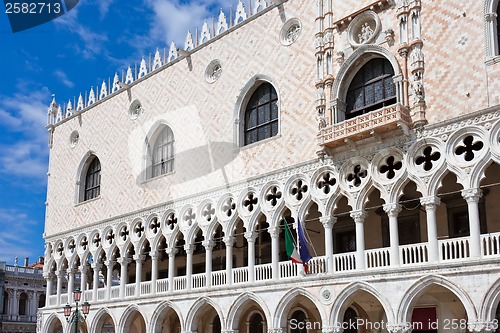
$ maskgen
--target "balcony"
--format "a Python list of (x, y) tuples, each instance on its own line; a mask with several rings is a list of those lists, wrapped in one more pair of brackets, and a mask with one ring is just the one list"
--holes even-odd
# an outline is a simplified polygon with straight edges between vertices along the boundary
[[(225, 289), (234, 287), (243, 288), (248, 287), (253, 288), (258, 285), (280, 284), (315, 280), (329, 275), (333, 277), (373, 274), (377, 272), (385, 272), (390, 268), (392, 273), (417, 267), (423, 269), (431, 267), (455, 266), (460, 267), (467, 261), (471, 261), (469, 245), (470, 237), (462, 237), (438, 240), (438, 262), (429, 262), (428, 243), (422, 243), (399, 246), (399, 263), (390, 263), (390, 247), (366, 250), (364, 254), (365, 267), (357, 267), (356, 252), (333, 254), (330, 260), (325, 256), (315, 257), (308, 264), (308, 272), (304, 272), (302, 266), (286, 261), (279, 262), (277, 275), (273, 274), (273, 267), (271, 263), (267, 264), (255, 265), (252, 273), (249, 267), (241, 267), (232, 269), (229, 279), (225, 270), (211, 272), (209, 278), (207, 273), (193, 274), (189, 276), (175, 276), (173, 280), (163, 279), (140, 282), (140, 291), (136, 293), (137, 283), (131, 283), (124, 286), (124, 298), (120, 294), (120, 286), (110, 286), (109, 293), (106, 287), (95, 290), (85, 290), (82, 297), (85, 301), (98, 302), (105, 302), (123, 299), (134, 299), (138, 297), (159, 296), (163, 295)], [(486, 263), (495, 262), (500, 258), (500, 232), (481, 235), (480, 242), (481, 251), (479, 260)], [(56, 295), (49, 296), (47, 305), (49, 307), (67, 303), (67, 294), (61, 294), (59, 302)], [(212, 283), (207, 285), (208, 277)]]
[(409, 109), (398, 103), (396, 104), (355, 117), (326, 127), (321, 129), (318, 136), (320, 146), (326, 146), (330, 148), (334, 148), (345, 144), (349, 142), (355, 142), (370, 137), (374, 136), (400, 128), (405, 131), (412, 126), (412, 123)]

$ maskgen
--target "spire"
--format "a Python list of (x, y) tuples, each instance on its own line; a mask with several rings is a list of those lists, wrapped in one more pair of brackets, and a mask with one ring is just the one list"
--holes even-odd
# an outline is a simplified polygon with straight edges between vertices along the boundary
[(52, 94), (52, 98), (53, 97), (51, 102), (49, 105), (47, 113), (47, 125), (53, 125), (56, 123), (56, 119), (57, 109), (58, 105), (55, 98), (55, 94)]
[(73, 114), (73, 109), (71, 101), (69, 100), (66, 108), (65, 117), (67, 118), (72, 116)]
[(190, 31), (189, 30), (186, 36), (184, 50), (189, 51), (195, 48), (194, 47), (193, 39), (192, 35)]
[(78, 98), (77, 107), (77, 111), (80, 111), (84, 109), (84, 106), (82, 94), (80, 93), (79, 97)]
[(119, 77), (117, 73), (116, 74), (116, 71), (113, 79), (112, 92), (113, 93), (118, 90), (120, 89), (119, 83), (120, 81), (119, 82)]
[(91, 87), (89, 94), (88, 103), (87, 101), (87, 106), (89, 106), (95, 103), (95, 95), (93, 87)]
[(235, 15), (235, 19), (234, 23), (235, 25), (247, 19), (247, 15), (244, 4), (243, 3), (241, 0), (239, 0), (236, 10)]
[(204, 43), (211, 39), (211, 35), (210, 30), (206, 21), (205, 21), (202, 27), (201, 36), (200, 35), (201, 41), (201, 43)]
[(60, 105), (57, 105), (56, 117), (55, 118), (55, 123), (58, 123), (63, 120), (63, 113), (62, 109)]
[(153, 64), (153, 70), (155, 70), (162, 66), (161, 57), (160, 53), (158, 48), (157, 47), (155, 54)]
[(143, 56), (142, 59), (140, 63), (140, 66), (138, 78), (141, 78), (147, 74), (147, 69), (146, 62)]
[(131, 67), (129, 66), (126, 73), (126, 77), (125, 82), (126, 84), (130, 84), (134, 81)]
[(101, 86), (101, 90), (100, 92), (99, 99), (101, 99), (107, 96), (107, 86), (104, 80), (103, 81), (103, 82)]
[(175, 41), (172, 41), (170, 47), (169, 51), (168, 62), (169, 62), (177, 58), (178, 56), (177, 48), (174, 42)]
[(227, 30), (228, 30), (227, 18), (226, 17), (224, 13), (221, 8), (217, 24), (217, 35)]

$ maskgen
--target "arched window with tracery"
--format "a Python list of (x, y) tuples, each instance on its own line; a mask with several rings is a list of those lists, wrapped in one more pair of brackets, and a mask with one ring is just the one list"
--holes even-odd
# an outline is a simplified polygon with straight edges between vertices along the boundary
[(244, 121), (244, 146), (278, 135), (278, 96), (274, 86), (267, 82), (263, 82), (256, 89), (251, 96), (245, 108)]
[(396, 103), (396, 88), (393, 80), (394, 72), (392, 65), (386, 58), (376, 58), (370, 60), (360, 68), (352, 80), (347, 91), (346, 102), (346, 119), (350, 119), (355, 117)]
[(83, 201), (85, 201), (99, 197), (100, 193), (101, 177), (101, 165), (99, 160), (96, 156), (92, 156), (89, 160), (90, 162), (89, 166), (86, 171), (84, 178), (84, 190)]
[(161, 129), (159, 133), (153, 138), (154, 142), (150, 155), (150, 170), (148, 178), (152, 178), (156, 177), (172, 172), (174, 169), (174, 136), (173, 132), (170, 127), (165, 125)]

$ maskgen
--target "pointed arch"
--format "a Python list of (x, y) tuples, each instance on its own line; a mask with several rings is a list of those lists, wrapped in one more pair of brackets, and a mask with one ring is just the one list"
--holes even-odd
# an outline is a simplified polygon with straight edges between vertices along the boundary
[(110, 317), (116, 332), (117, 331), (116, 320), (111, 313), (108, 308), (104, 307), (98, 310), (96, 314), (95, 314), (90, 326), (90, 332), (99, 332), (98, 328), (102, 321), (106, 316)]
[(320, 318), (323, 323), (327, 323), (328, 321), (327, 315), (322, 305), (308, 291), (303, 288), (294, 288), (286, 293), (279, 302), (277, 306), (273, 317), (275, 321), (272, 327), (286, 327), (286, 324), (288, 312), (292, 307), (292, 302), (296, 297), (300, 296), (304, 297), (313, 303), (320, 316)]
[(335, 301), (332, 307), (330, 318), (332, 318), (334, 323), (341, 323), (343, 320), (343, 311), (347, 308), (346, 301), (355, 293), (361, 291), (365, 291), (376, 299), (381, 305), (385, 313), (387, 318), (387, 322), (394, 322), (394, 312), (390, 303), (388, 299), (379, 292), (376, 288), (369, 284), (365, 282), (355, 282), (348, 285), (345, 289), (340, 292)]
[(480, 320), (491, 321), (495, 319), (495, 314), (500, 302), (500, 279), (499, 279), (493, 283), (493, 284), (486, 292), (481, 303), (480, 314)]
[(57, 314), (53, 313), (51, 313), (48, 317), (45, 323), (45, 326), (42, 332), (47, 333), (55, 333), (50, 329), (55, 325), (61, 325), (61, 331), (64, 327), (65, 320), (62, 320)]
[[(136, 304), (131, 304), (124, 310), (120, 319), (119, 322), (117, 331), (120, 332), (124, 332), (125, 328), (131, 319), (133, 319), (132, 315), (136, 312), (141, 316), (145, 323), (146, 323), (146, 317), (141, 311), (138, 305)], [(132, 333), (136, 333), (138, 332), (134, 332)]]
[(226, 326), (229, 330), (238, 330), (238, 325), (239, 319), (241, 316), (243, 310), (243, 306), (248, 302), (253, 302), (257, 304), (263, 312), (267, 323), (271, 323), (272, 321), (271, 315), (266, 303), (258, 296), (251, 292), (244, 292), (234, 301), (229, 310), (227, 319)]
[(411, 308), (428, 286), (433, 284), (441, 286), (447, 289), (456, 295), (463, 305), (467, 314), (468, 320), (470, 322), (476, 321), (477, 317), (477, 313), (475, 308), (471, 299), (464, 289), (454, 283), (444, 276), (434, 275), (429, 275), (417, 280), (406, 292), (399, 306), (398, 313), (398, 322), (411, 322)]
[(156, 308), (151, 318), (150, 331), (150, 333), (155, 333), (156, 331), (156, 327), (158, 324), (159, 320), (161, 320), (165, 312), (169, 309), (170, 309), (175, 312), (179, 320), (180, 324), (181, 332), (185, 332), (184, 325), (185, 323), (180, 310), (172, 301), (168, 300), (160, 303)]
[(197, 325), (196, 321), (198, 312), (204, 305), (208, 305), (212, 307), (216, 312), (220, 319), (221, 324), (225, 322), (225, 318), (219, 306), (210, 298), (206, 297), (202, 297), (197, 299), (193, 304), (189, 310), (186, 320), (185, 330), (189, 332), (190, 331), (197, 331), (196, 325)]
[(175, 134), (170, 123), (165, 120), (158, 120), (151, 127), (145, 138), (143, 156), (145, 156), (144, 167), (143, 180), (154, 178), (172, 172), (174, 169), (175, 145)]

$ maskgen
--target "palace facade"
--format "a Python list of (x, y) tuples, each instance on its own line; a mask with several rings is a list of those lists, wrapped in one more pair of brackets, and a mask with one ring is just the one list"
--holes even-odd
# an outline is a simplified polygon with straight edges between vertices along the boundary
[[(77, 287), (83, 291), (82, 300), (92, 303), (89, 316), (79, 326), (80, 332), (165, 333), (404, 332), (498, 332), (500, 289), (500, 75), (498, 0), (465, 1), (375, 0), (253, 0), (239, 5), (187, 35), (183, 48), (172, 45), (121, 74), (62, 106), (53, 99), (48, 111), (50, 157), (45, 232), (46, 247), (44, 273), (48, 303), (40, 312), (39, 333), (71, 332), (62, 312)], [(301, 222), (313, 257), (306, 267), (292, 263), (286, 254), (284, 222), (294, 231)]]

